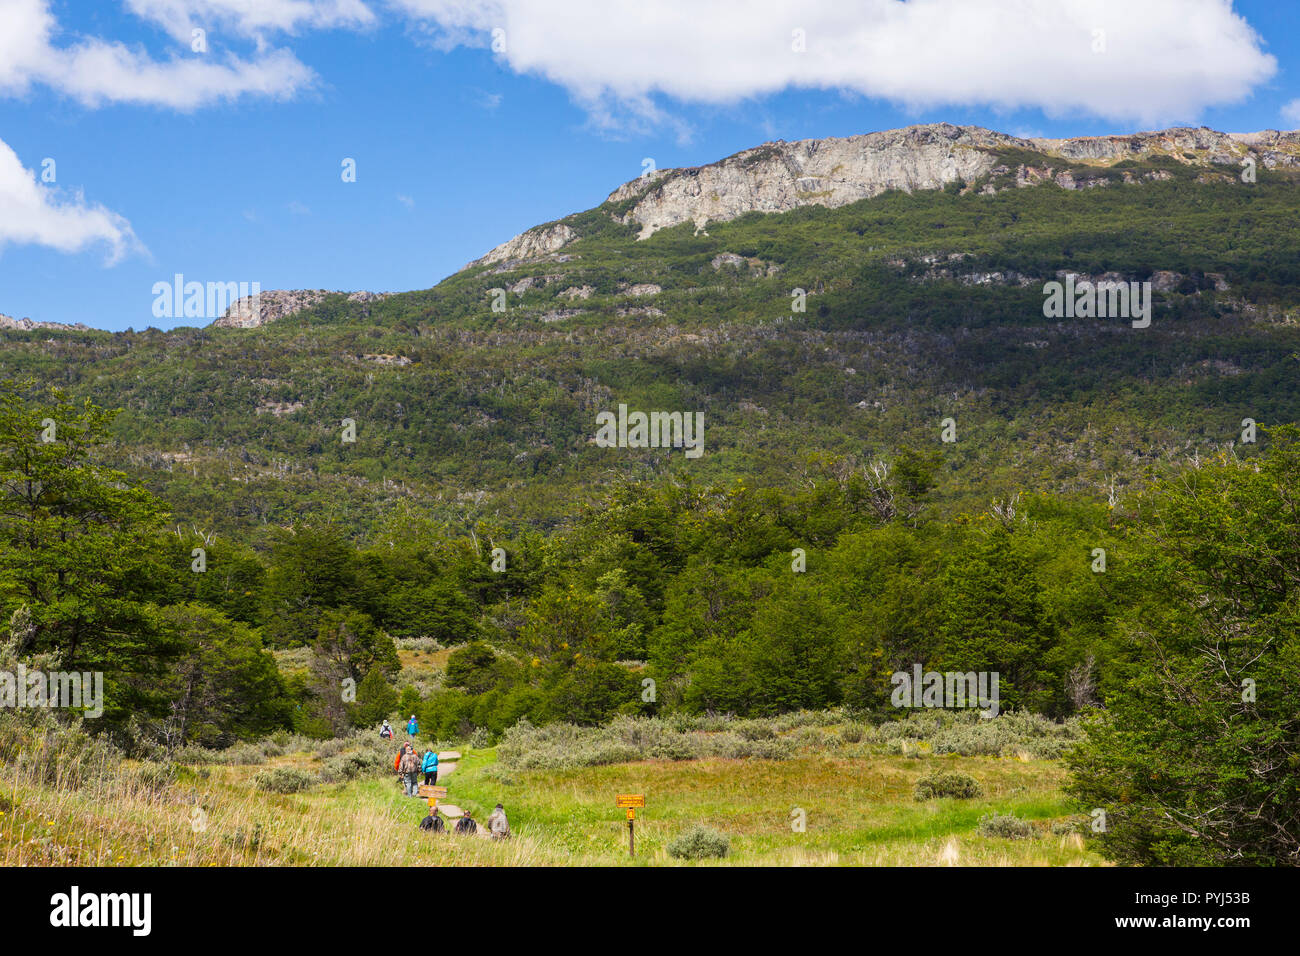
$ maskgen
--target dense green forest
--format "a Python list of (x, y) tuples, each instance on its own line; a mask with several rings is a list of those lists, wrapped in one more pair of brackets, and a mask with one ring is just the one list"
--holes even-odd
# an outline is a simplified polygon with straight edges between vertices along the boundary
[[(413, 712), (434, 735), (501, 734), (522, 719), (595, 725), (619, 714), (718, 713), (758, 716), (832, 706), (889, 719), (892, 673), (913, 668), (1000, 673), (1002, 709), (1087, 718), (1087, 740), (1072, 757), (1079, 800), (1113, 809), (1106, 852), (1133, 862), (1270, 862), (1297, 856), (1297, 583), (1300, 579), (1299, 249), (1293, 182), (1262, 170), (1258, 184), (1200, 182), (1185, 168), (1156, 163), (1170, 178), (1140, 185), (894, 194), (836, 210), (813, 209), (710, 226), (707, 237), (682, 226), (637, 243), (601, 209), (573, 218), (583, 237), (559, 260), (461, 272), (436, 287), (361, 306), (340, 297), (257, 329), (5, 333), (0, 371), (0, 603), (8, 654), (106, 674), (107, 704), (98, 727), (121, 743), (222, 746), (282, 728), (322, 738)], [(1042, 283), (1065, 270), (1143, 279), (1169, 272), (1150, 329), (1116, 320), (1044, 320)], [(706, 453), (594, 446), (595, 413), (618, 406), (704, 411)], [(444, 669), (426, 675), (401, 663), (409, 649), (452, 649)], [(492, 289), (506, 289), (507, 311), (491, 311)], [(1258, 442), (1244, 442), (1245, 418), (1259, 423)], [(341, 441), (344, 418), (356, 422), (356, 442)], [(955, 421), (956, 441), (940, 440), (945, 418)]]

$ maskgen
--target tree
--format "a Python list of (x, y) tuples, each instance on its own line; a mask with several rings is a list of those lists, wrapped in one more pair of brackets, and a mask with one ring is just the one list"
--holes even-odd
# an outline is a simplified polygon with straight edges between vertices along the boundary
[(155, 680), (180, 650), (179, 643), (161, 627), (149, 595), (164, 575), (150, 546), (166, 515), (160, 502), (147, 492), (127, 485), (125, 475), (104, 466), (96, 459), (99, 448), (108, 442), (108, 430), (114, 414), (91, 403), (75, 404), (54, 387), (33, 396), (31, 386), (0, 382), (0, 620), (24, 606), (31, 616), (19, 654), (51, 654), (62, 669), (103, 672), (105, 681), (105, 724), (115, 725), (132, 713), (159, 713), (165, 706)]
[(341, 529), (331, 526), (302, 528), (281, 532), (272, 552), (266, 588), (266, 618), (265, 635), (272, 646), (299, 646), (311, 643), (317, 632), (322, 615), (326, 610), (353, 604), (358, 588), (354, 565), (354, 552)]
[(519, 635), (520, 648), (529, 654), (545, 660), (556, 656), (567, 657), (584, 651), (590, 656), (598, 656), (603, 648), (606, 632), (599, 601), (592, 595), (573, 586), (565, 587), (553, 585), (546, 589), (531, 606)]
[(1300, 544), (1300, 429), (1275, 429), (1263, 461), (1219, 460), (1157, 487), (1150, 497), (1135, 573), (1143, 582), (1143, 596), (1124, 620), (1133, 660), (1106, 696), (1105, 707), (1085, 723), (1086, 739), (1069, 758), (1074, 777), (1068, 789), (1088, 809), (1105, 811), (1106, 829), (1097, 836), (1103, 852), (1117, 861), (1157, 865), (1300, 865)]
[(439, 579), (426, 583), (415, 583), (395, 589), (386, 606), (385, 621), (391, 622), (392, 631), (400, 637), (430, 637), (444, 645), (463, 643), (474, 638), (478, 631), (476, 607), (460, 590), (453, 581)]
[(445, 671), (445, 681), (448, 686), (462, 689), (474, 694), (485, 693), (497, 684), (500, 676), (496, 667), (496, 656), (489, 647), (481, 642), (473, 642), (456, 650), (449, 655)]
[(969, 548), (944, 572), (939, 633), (941, 644), (939, 660), (934, 662), (939, 668), (961, 672), (998, 672), (1000, 707), (1004, 710), (1016, 707), (1041, 708), (1047, 704), (1059, 683), (1042, 666), (1042, 660), (1054, 642), (1054, 627), (1043, 605), (1035, 569), (1020, 550), (1013, 531), (1000, 524), (989, 532), (985, 540)]
[(350, 609), (327, 610), (321, 614), (313, 647), (318, 657), (328, 662), (331, 673), (358, 680), (371, 671), (378, 668), (386, 677), (394, 675), (400, 670), (400, 663), (393, 640), (373, 623), (367, 614)]
[(839, 617), (813, 585), (801, 582), (771, 591), (756, 607), (750, 628), (735, 638), (717, 637), (700, 646), (690, 670), (691, 678), (684, 699), (695, 710), (711, 709), (766, 716), (793, 710), (820, 708), (839, 703), (841, 693), (842, 629)]
[(241, 738), (249, 738), (292, 727), (291, 708), (284, 684), (273, 657), (265, 651), (256, 633), (213, 609), (192, 603), (164, 608), (159, 614), (184, 648), (169, 670), (164, 686), (170, 701), (170, 719), (163, 735), (172, 746), (194, 741), (210, 747), (224, 747)]
[(350, 712), (350, 720), (354, 727), (374, 727), (394, 714), (398, 707), (398, 694), (391, 686), (379, 667), (374, 667), (367, 673), (358, 686), (355, 705)]
[(400, 663), (393, 640), (373, 623), (367, 614), (351, 609), (332, 609), (321, 612), (313, 646), (311, 691), (313, 706), (337, 734), (351, 724), (352, 707), (344, 695), (345, 681), (359, 682), (374, 671), (386, 678), (400, 671)]

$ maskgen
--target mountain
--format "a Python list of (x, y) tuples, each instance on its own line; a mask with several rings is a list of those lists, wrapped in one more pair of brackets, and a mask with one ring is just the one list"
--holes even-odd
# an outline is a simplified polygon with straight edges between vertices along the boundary
[[(34, 379), (123, 410), (115, 424), (114, 461), (169, 501), (178, 519), (243, 537), (268, 524), (331, 519), (358, 535), (424, 517), (453, 526), (555, 527), (623, 481), (798, 486), (812, 473), (892, 460), (909, 449), (940, 456), (932, 507), (950, 515), (987, 508), (990, 498), (1039, 491), (1104, 502), (1199, 457), (1239, 448), (1245, 418), (1265, 424), (1300, 420), (1300, 240), (1295, 133), (1225, 134), (1199, 129), (1050, 143), (946, 125), (847, 138), (761, 146), (697, 170), (667, 170), (620, 188), (600, 206), (533, 229), (429, 289), (391, 294), (265, 291), (255, 312), (247, 302), (208, 327), (121, 333), (17, 327), (1, 331), (0, 378)], [(597, 415), (619, 407), (703, 415), (704, 454), (692, 459), (673, 449), (603, 448), (596, 441)], [(1151, 322), (1045, 315), (1046, 290), (1073, 277), (1150, 285)], [(951, 417), (959, 440), (941, 442), (940, 422)], [(344, 419), (355, 423), (355, 442), (342, 440)]]
[[(1300, 168), (1300, 132), (1223, 133), (1206, 128), (1179, 128), (1123, 135), (1061, 139), (1024, 139), (973, 126), (930, 124), (848, 137), (768, 142), (699, 168), (654, 170), (613, 190), (597, 212), (607, 222), (635, 229), (636, 238), (644, 240), (659, 230), (689, 223), (698, 235), (711, 223), (727, 222), (749, 213), (782, 213), (806, 206), (837, 208), (892, 191), (938, 190), (955, 185), (960, 193), (995, 194), (1001, 190), (1051, 184), (1069, 190), (1164, 179), (1171, 175), (1161, 161), (1200, 171), (1200, 181), (1235, 182), (1250, 160), (1256, 169), (1289, 170)], [(591, 212), (530, 228), (465, 266), (465, 270), (488, 266), (500, 273), (529, 263), (570, 261), (559, 251), (591, 232)], [(323, 290), (277, 290), (260, 293), (258, 309), (252, 298), (241, 299), (212, 324), (250, 329), (316, 305), (328, 294), (346, 294), (365, 304), (384, 295), (367, 292), (328, 293)]]
[[(836, 208), (892, 190), (934, 190), (954, 183), (986, 192), (1051, 182), (1070, 190), (1108, 181), (1074, 171), (1080, 162), (1099, 168), (1163, 158), (1222, 174), (1220, 167), (1239, 167), (1247, 158), (1268, 169), (1300, 166), (1300, 132), (1267, 132), (1233, 135), (1202, 128), (1179, 128), (1121, 136), (1026, 140), (977, 127), (930, 124), (850, 137), (768, 142), (706, 166), (652, 171), (619, 187), (606, 199), (610, 219), (636, 227), (642, 240), (661, 229), (689, 222), (700, 232), (711, 222), (728, 221), (750, 212), (778, 213), (809, 205)], [(539, 258), (558, 251), (579, 237), (571, 223), (563, 220), (531, 229), (496, 247), (468, 267)], [(1121, 179), (1130, 183), (1137, 177), (1130, 173)]]

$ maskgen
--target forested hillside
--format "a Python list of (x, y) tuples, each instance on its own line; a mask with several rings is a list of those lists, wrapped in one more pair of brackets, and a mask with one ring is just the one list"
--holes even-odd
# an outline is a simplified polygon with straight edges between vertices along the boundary
[[(339, 297), (257, 328), (2, 333), (0, 613), (10, 624), (4, 652), (107, 673), (108, 701), (100, 728), (130, 752), (195, 744), (219, 748), (278, 729), (324, 738), (411, 712), (436, 736), (502, 735), (521, 721), (597, 725), (619, 715), (728, 714), (756, 718), (835, 706), (877, 721), (892, 717), (890, 675), (914, 667), (1001, 673), (1001, 707), (1062, 719), (1108, 704), (1074, 757), (1079, 798), (1113, 810), (1105, 847), (1115, 858), (1152, 863), (1295, 859), (1284, 796), (1294, 793), (1297, 540), (1300, 254), (1295, 181), (1263, 168), (1253, 184), (1159, 158), (1074, 171), (1093, 188), (1001, 188), (987, 181), (723, 223), (669, 228), (641, 241), (599, 208), (569, 219), (578, 239), (541, 259), (474, 266), (429, 289), (362, 303)], [(1152, 282), (1156, 299), (1149, 328), (1118, 319), (1044, 317), (1044, 284), (1067, 273)], [(619, 407), (704, 414), (704, 452), (597, 445), (596, 414)], [(1258, 682), (1259, 698), (1237, 700), (1244, 679)], [(1253, 842), (1215, 836), (1238, 823)]]
[[(554, 527), (618, 476), (639, 479), (686, 475), (700, 481), (795, 486), (812, 458), (865, 462), (910, 448), (942, 451), (936, 498), (951, 509), (984, 507), (991, 497), (1031, 489), (1091, 497), (1129, 487), (1236, 440), (1244, 417), (1264, 423), (1297, 420), (1295, 303), (1300, 292), (1300, 261), (1290, 174), (1261, 169), (1256, 184), (1157, 157), (1145, 165), (1169, 179), (1066, 190), (1051, 184), (984, 195), (976, 188), (886, 195), (834, 210), (812, 208), (709, 225), (706, 236), (683, 224), (641, 241), (599, 209), (570, 218), (578, 239), (557, 256), (465, 270), (431, 289), (360, 304), (341, 297), (257, 329), (207, 328), (133, 332), (5, 332), (0, 375), (53, 382), (123, 412), (114, 423), (115, 462), (167, 498), (179, 520), (241, 539), (258, 525), (324, 517), (363, 535), (393, 516), (426, 515), (461, 532), (480, 520), (499, 528)], [(1044, 319), (1042, 284), (1062, 271), (1153, 280), (1155, 309), (1149, 329), (1114, 319)], [(631, 408), (699, 410), (706, 420), (705, 454), (696, 461), (657, 451), (595, 447), (595, 414), (623, 402)], [(1100, 181), (1145, 171), (1132, 162), (1080, 170)], [(958, 425), (956, 444), (939, 445), (940, 421), (951, 416)], [(356, 421), (356, 443), (341, 441), (344, 418)]]

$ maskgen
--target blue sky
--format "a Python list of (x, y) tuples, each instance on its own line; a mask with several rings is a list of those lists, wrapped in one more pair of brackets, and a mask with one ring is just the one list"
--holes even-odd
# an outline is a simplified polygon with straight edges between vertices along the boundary
[[(0, 314), (115, 329), (206, 323), (153, 317), (153, 284), (183, 272), (187, 280), (260, 282), (262, 288), (425, 289), (503, 240), (535, 224), (596, 205), (616, 186), (638, 175), (647, 156), (660, 168), (707, 163), (765, 140), (846, 135), (931, 121), (975, 124), (1021, 135), (1090, 135), (1186, 124), (1236, 131), (1300, 127), (1300, 18), (1291, 6), (1255, 0), (868, 0), (854, 5), (832, 0), (661, 0), (483, 0), (0, 0)], [(356, 160), (357, 182), (342, 182), (343, 159)], [(46, 159), (54, 160), (54, 183), (40, 180)], [(194, 51), (194, 29), (203, 29), (207, 50)]]

